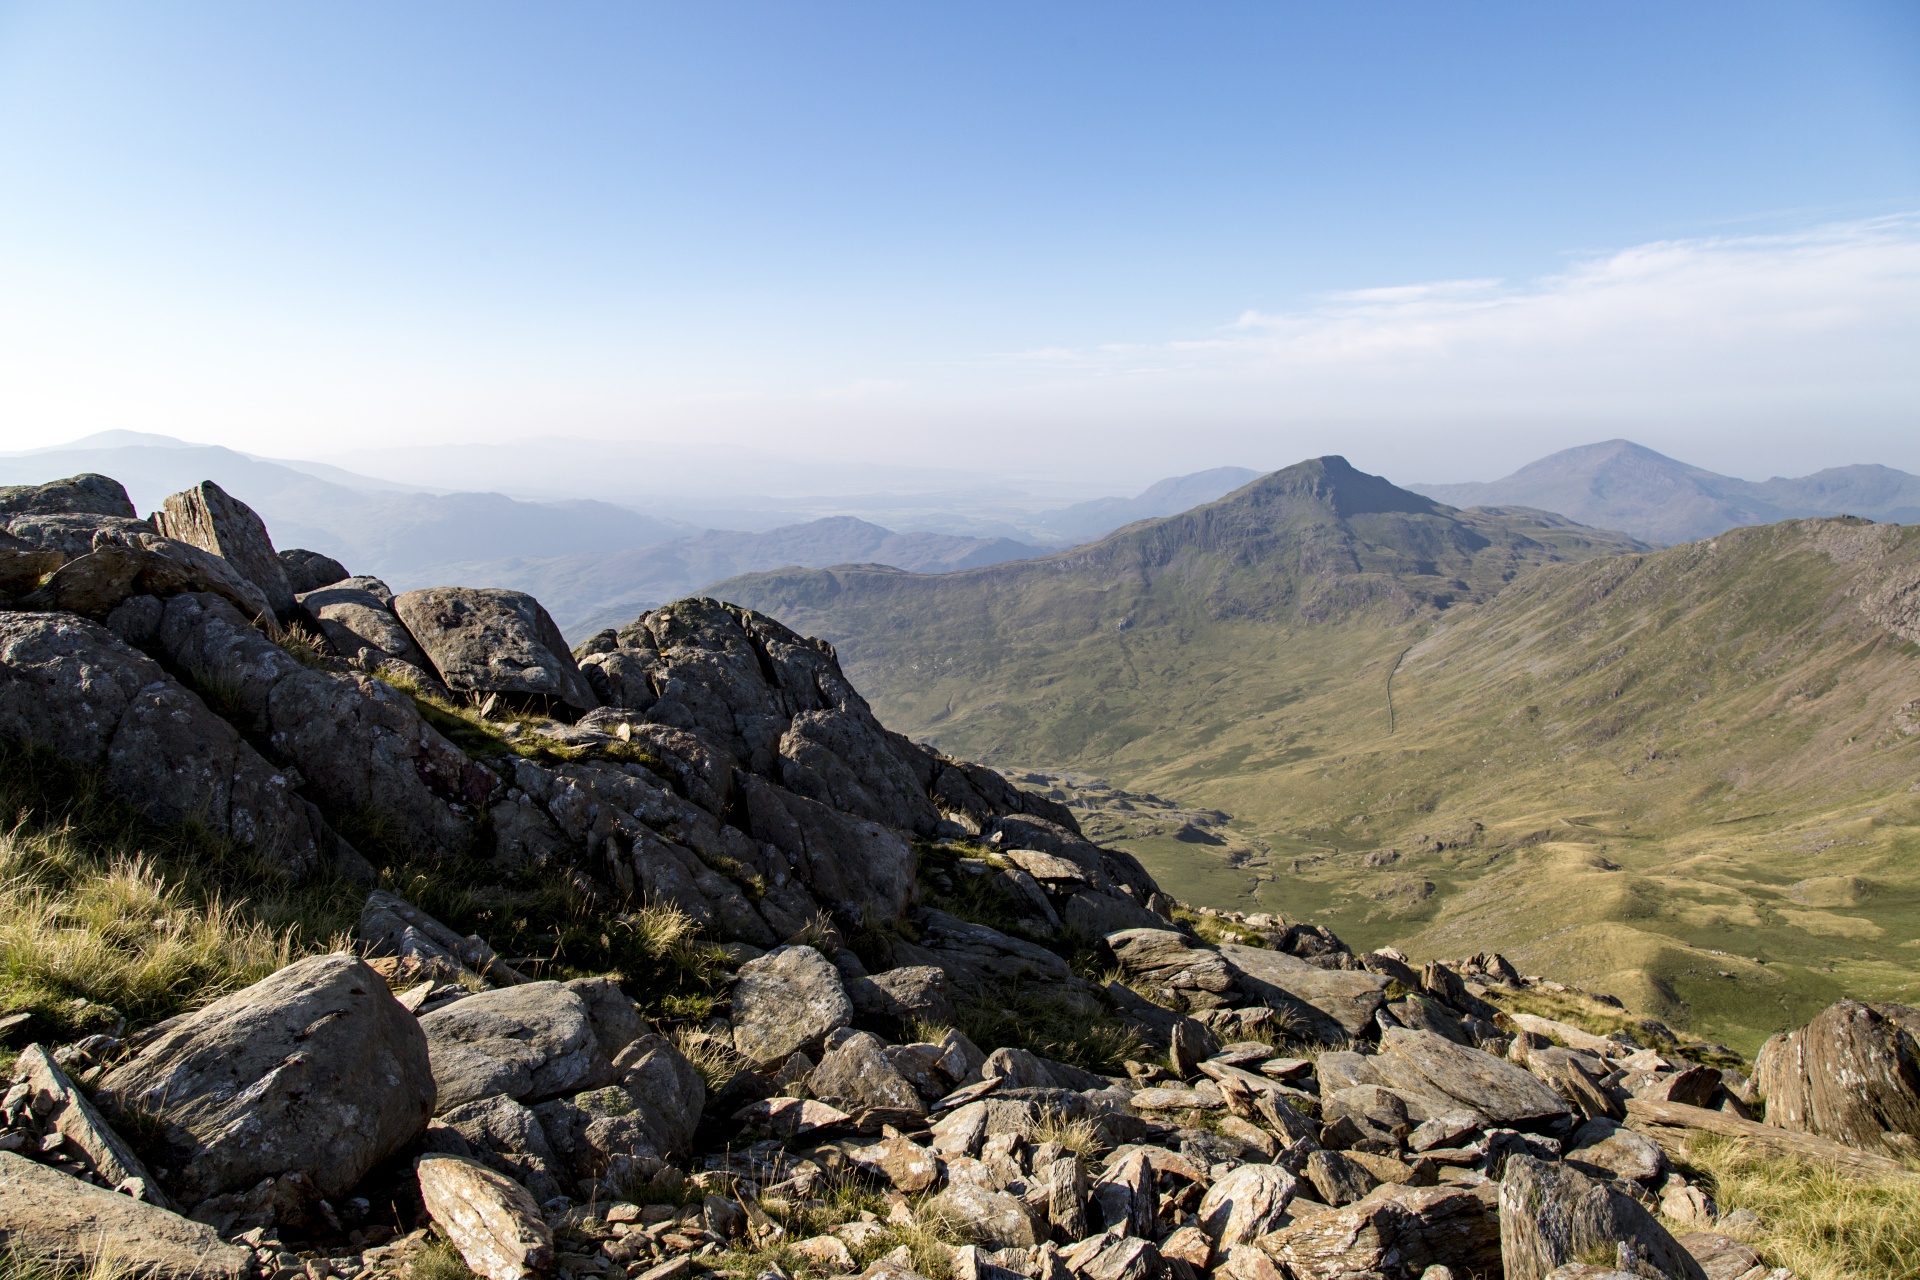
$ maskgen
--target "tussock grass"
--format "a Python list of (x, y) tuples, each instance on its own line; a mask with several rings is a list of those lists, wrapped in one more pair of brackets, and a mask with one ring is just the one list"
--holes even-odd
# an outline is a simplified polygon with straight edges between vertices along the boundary
[(1809, 1162), (1763, 1157), (1744, 1143), (1705, 1136), (1693, 1143), (1686, 1162), (1709, 1181), (1721, 1212), (1749, 1208), (1761, 1218), (1762, 1228), (1745, 1236), (1771, 1265), (1789, 1267), (1800, 1280), (1910, 1280), (1920, 1277), (1920, 1179), (1861, 1181)]
[(1099, 1157), (1106, 1148), (1097, 1124), (1091, 1117), (1070, 1118), (1058, 1108), (1048, 1107), (1042, 1109), (1027, 1127), (1027, 1135), (1030, 1142), (1036, 1145), (1051, 1141), (1091, 1162)]
[(297, 622), (274, 635), (276, 643), (303, 665), (314, 669), (328, 670), (333, 668), (334, 657), (331, 648), (323, 638), (300, 623)]
[(404, 1274), (405, 1280), (477, 1280), (459, 1253), (450, 1242), (442, 1238), (436, 1238), (408, 1259)]
[(710, 1096), (719, 1093), (748, 1063), (735, 1051), (730, 1039), (717, 1033), (691, 1026), (681, 1026), (668, 1037), (700, 1075)]
[(1174, 910), (1175, 920), (1190, 926), (1201, 939), (1212, 944), (1232, 943), (1265, 949), (1267, 945), (1265, 936), (1257, 931), (1234, 922), (1180, 907)]
[(1141, 1057), (1144, 1046), (1137, 1032), (1117, 1019), (1110, 1011), (1093, 1003), (1056, 998), (1016, 982), (1001, 991), (981, 994), (957, 1006), (960, 1029), (984, 1051), (1005, 1047), (1022, 1048), (1043, 1057), (1108, 1074), (1120, 1074), (1127, 1059)]
[[(640, 746), (617, 740), (596, 746), (569, 747), (537, 732), (537, 727), (550, 723), (549, 718), (498, 706), (490, 717), (481, 715), (478, 705), (454, 700), (418, 682), (404, 670), (389, 664), (379, 669), (379, 678), (410, 697), (422, 717), (452, 743), (474, 756), (491, 758), (511, 754), (545, 763), (564, 763), (595, 759), (604, 759), (642, 764), (671, 782), (671, 774), (657, 757)], [(517, 724), (523, 732), (510, 735), (506, 729)]]
[(331, 879), (296, 888), (249, 851), (190, 824), (160, 829), (105, 793), (97, 777), (36, 749), (0, 742), (0, 811), (11, 823), (0, 835), (0, 1006), (36, 1013), (32, 1035), (57, 1040), (110, 1028), (118, 1013), (137, 1025), (175, 1015), (263, 977), (299, 956), (331, 949), (357, 916), (362, 890)]
[(104, 1251), (82, 1263), (62, 1263), (25, 1256), (9, 1250), (0, 1254), (0, 1280), (128, 1280), (136, 1274), (136, 1269), (129, 1263), (114, 1256), (110, 1250)]

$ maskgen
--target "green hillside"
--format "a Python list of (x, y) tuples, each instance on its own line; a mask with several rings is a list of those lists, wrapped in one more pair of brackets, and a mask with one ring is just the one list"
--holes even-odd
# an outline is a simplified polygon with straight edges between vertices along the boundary
[(1841, 993), (1915, 999), (1920, 867), (1920, 530), (1843, 520), (1789, 521), (1647, 555), (1542, 513), (1454, 511), (1325, 459), (1268, 476), (1218, 503), (1046, 559), (937, 578), (864, 568), (751, 575), (714, 590), (832, 639), (887, 721), (953, 751), (1009, 766), (1059, 768), (1234, 815), (1223, 840), (1161, 833), (1124, 841), (1174, 893), (1211, 905), (1252, 905), (1326, 923), (1358, 946), (1391, 942), (1426, 956), (1499, 948), (1533, 971), (1613, 990), (1648, 1011), (1744, 1046)]

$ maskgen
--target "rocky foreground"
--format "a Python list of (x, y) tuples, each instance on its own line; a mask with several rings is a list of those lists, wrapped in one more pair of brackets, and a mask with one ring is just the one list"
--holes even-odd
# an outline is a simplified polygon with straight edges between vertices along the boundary
[[(64, 758), (157, 823), (192, 821), (295, 881), (356, 880), (368, 886), (351, 950), (314, 955), (161, 1024), (22, 1049), (0, 1111), (0, 1233), (16, 1257), (76, 1264), (103, 1254), (156, 1277), (414, 1276), (445, 1242), (482, 1276), (933, 1275), (961, 1280), (1327, 1280), (1648, 1276), (1777, 1279), (1690, 1172), (1689, 1151), (1706, 1135), (1868, 1178), (1902, 1177), (1920, 1139), (1920, 1011), (1844, 1003), (1763, 1050), (1754, 1079), (1696, 1060), (1657, 1023), (1605, 1036), (1500, 1007), (1541, 986), (1494, 955), (1415, 967), (1391, 950), (1356, 956), (1323, 928), (1179, 908), (1128, 855), (1086, 842), (1066, 808), (885, 730), (846, 681), (829, 646), (714, 600), (677, 601), (569, 652), (539, 603), (517, 592), (446, 588), (400, 594), (308, 551), (275, 551), (251, 510), (205, 483), (142, 521), (112, 480), (90, 476), (0, 495), (0, 736)], [(480, 899), (553, 875), (609, 931), (681, 922), (715, 958), (704, 1008), (642, 1010), (646, 973), (586, 974), (449, 927), (379, 880), (397, 865), (456, 878)], [(1043, 1041), (1041, 1018), (1092, 1031), (1044, 1055), (997, 1039)]]

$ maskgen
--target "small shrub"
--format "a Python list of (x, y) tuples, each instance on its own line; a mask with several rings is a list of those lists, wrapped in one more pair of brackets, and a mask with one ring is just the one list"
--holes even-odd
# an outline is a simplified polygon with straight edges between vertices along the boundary
[(1090, 1117), (1070, 1118), (1058, 1108), (1046, 1107), (1028, 1126), (1028, 1140), (1036, 1145), (1050, 1141), (1057, 1142), (1067, 1150), (1079, 1154), (1084, 1160), (1092, 1161), (1104, 1152), (1106, 1146), (1096, 1122)]
[(731, 1040), (721, 1035), (694, 1027), (684, 1026), (674, 1030), (669, 1038), (701, 1076), (710, 1096), (719, 1092), (748, 1064), (734, 1049)]
[(436, 1238), (409, 1259), (405, 1272), (405, 1280), (477, 1280), (459, 1253), (448, 1240)]
[(296, 622), (278, 634), (275, 639), (279, 646), (302, 664), (311, 668), (326, 670), (331, 669), (333, 664), (331, 648), (322, 637)]

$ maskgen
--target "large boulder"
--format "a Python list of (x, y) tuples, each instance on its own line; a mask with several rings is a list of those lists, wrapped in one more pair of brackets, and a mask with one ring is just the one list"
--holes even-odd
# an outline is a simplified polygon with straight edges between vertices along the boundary
[(688, 1157), (707, 1094), (698, 1071), (669, 1040), (649, 1032), (623, 1049), (612, 1065), (613, 1084), (537, 1105), (534, 1109), (552, 1147), (575, 1179), (604, 1178), (617, 1190), (626, 1172), (643, 1159), (682, 1161)]
[(106, 628), (67, 614), (0, 613), (0, 735), (41, 746), (76, 764), (101, 770), (108, 790), (155, 821), (168, 824), (189, 820), (256, 850), (294, 876), (304, 876), (345, 855), (311, 806), (294, 794), (292, 778), (266, 761), (238, 732), (150, 658), (126, 644)]
[(557, 982), (543, 981), (478, 993), (427, 1014), (418, 1024), (426, 1036), (440, 1111), (496, 1095), (523, 1101), (537, 1101), (606, 1084), (612, 1076), (612, 1063), (598, 1038), (586, 1004), (577, 993)]
[(541, 1203), (565, 1192), (558, 1178), (566, 1170), (538, 1117), (523, 1105), (502, 1095), (465, 1103), (443, 1112), (431, 1125), (427, 1145), (438, 1151), (442, 1145), (432, 1136), (447, 1128), (458, 1134), (467, 1147), (463, 1153), (522, 1183)]
[(1275, 1165), (1246, 1164), (1232, 1171), (1209, 1188), (1197, 1208), (1198, 1223), (1220, 1251), (1270, 1233), (1284, 1222), (1287, 1206), (1299, 1187), (1294, 1175)]
[(1104, 939), (1124, 973), (1137, 985), (1170, 1000), (1177, 998), (1190, 1008), (1208, 1009), (1226, 1006), (1235, 988), (1235, 973), (1217, 951), (1193, 946), (1185, 935), (1166, 928), (1133, 928), (1107, 934)]
[(368, 577), (345, 578), (300, 594), (297, 599), (335, 651), (345, 658), (371, 670), (392, 661), (403, 662), (425, 673), (432, 669), (429, 661), (391, 608), (392, 594), (379, 579)]
[(1842, 1000), (1826, 1008), (1804, 1027), (1771, 1037), (1757, 1055), (1754, 1087), (1766, 1100), (1766, 1124), (1782, 1129), (1825, 1137), (1904, 1160), (1920, 1156), (1920, 1009), (1903, 1005)]
[(276, 615), (285, 617), (294, 606), (294, 592), (262, 521), (254, 511), (210, 480), (168, 497), (161, 508), (153, 513), (152, 520), (158, 533), (221, 556), (259, 589)]
[(222, 597), (248, 619), (273, 620), (273, 610), (265, 594), (226, 560), (188, 543), (154, 534), (144, 522), (121, 521), (111, 517), (21, 517), (10, 526), (19, 531), (21, 520), (76, 521), (103, 527), (76, 530), (77, 545), (62, 545), (65, 562), (33, 591), (19, 598), (20, 607), (48, 611), (68, 611), (101, 621), (132, 596), (143, 595), (161, 598), (192, 592), (208, 592)]
[(836, 967), (811, 946), (782, 946), (743, 965), (738, 972), (732, 995), (732, 1027), (735, 1050), (750, 1062), (758, 1064), (774, 1063), (801, 1049), (811, 1047), (831, 1031), (852, 1024), (854, 1011)]
[(124, 487), (115, 479), (95, 473), (84, 473), (70, 478), (34, 485), (0, 486), (0, 518), (28, 514), (92, 514), (133, 519), (137, 513)]
[(0, 1152), (0, 1248), (14, 1259), (51, 1268), (53, 1274), (65, 1274), (69, 1267), (82, 1274), (133, 1274), (157, 1280), (235, 1280), (252, 1274), (252, 1251), (224, 1243), (213, 1228), (136, 1199), (94, 1186), (9, 1152)]
[(393, 608), (444, 683), (457, 693), (504, 694), (508, 700), (532, 704), (543, 710), (577, 715), (601, 704), (581, 674), (557, 626), (536, 599), (522, 592), (500, 589), (441, 587), (410, 591), (394, 598)]
[(1697, 1261), (1633, 1197), (1617, 1185), (1595, 1181), (1564, 1165), (1545, 1162), (1526, 1155), (1509, 1156), (1499, 1189), (1500, 1254), (1506, 1280), (1543, 1280), (1562, 1264), (1593, 1261), (1600, 1256), (1624, 1271), (1645, 1275), (1644, 1267), (1671, 1280), (1707, 1280)]
[(169, 1190), (184, 1204), (253, 1187), (265, 1179), (302, 1172), (321, 1196), (338, 1195), (421, 1133), (433, 1113), (435, 1093), (426, 1038), (416, 1020), (394, 1000), (380, 976), (356, 957), (334, 953), (301, 960), (243, 990), (159, 1026), (100, 1081), (96, 1095), (110, 1115), (138, 1115), (159, 1132)]
[(1324, 969), (1284, 952), (1235, 944), (1223, 944), (1218, 951), (1235, 978), (1235, 984), (1244, 995), (1296, 1019), (1302, 1030), (1330, 1043), (1364, 1036), (1374, 1026), (1375, 1016), (1385, 1005), (1386, 978), (1364, 971)]
[(1566, 1117), (1572, 1109), (1565, 1099), (1527, 1071), (1482, 1051), (1457, 1044), (1431, 1032), (1389, 1028), (1383, 1032), (1379, 1054), (1368, 1061), (1369, 1068), (1385, 1085), (1410, 1094), (1449, 1099), (1497, 1124), (1522, 1127), (1537, 1126)]
[(824, 1055), (807, 1080), (808, 1089), (816, 1098), (852, 1114), (873, 1108), (922, 1115), (927, 1107), (916, 1087), (885, 1057), (885, 1043), (872, 1034), (856, 1031)]

